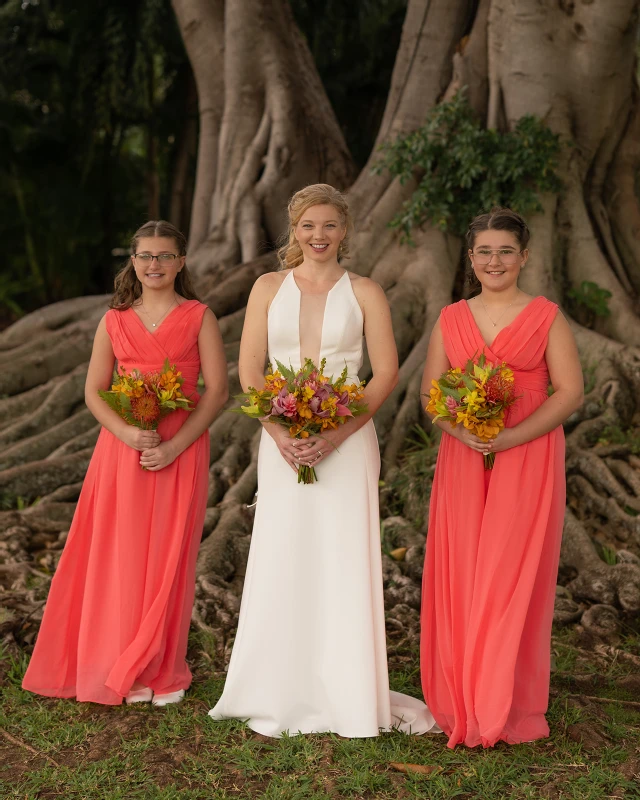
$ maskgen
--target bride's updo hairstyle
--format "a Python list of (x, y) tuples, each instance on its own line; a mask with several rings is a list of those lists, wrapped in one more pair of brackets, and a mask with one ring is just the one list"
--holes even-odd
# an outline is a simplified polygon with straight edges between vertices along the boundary
[(282, 245), (278, 250), (278, 257), (281, 269), (293, 268), (301, 264), (303, 260), (303, 252), (295, 236), (295, 230), (300, 220), (308, 209), (317, 205), (332, 205), (336, 210), (342, 225), (347, 231), (338, 251), (338, 260), (348, 257), (349, 249), (349, 239), (353, 225), (346, 199), (343, 194), (328, 184), (314, 184), (301, 189), (293, 195), (288, 205), (288, 212), (289, 224), (288, 231), (282, 236)]
[[(497, 230), (510, 232), (516, 239), (521, 251), (527, 249), (530, 237), (530, 233), (527, 224), (521, 215), (506, 207), (493, 207), (490, 212), (478, 215), (471, 222), (466, 234), (466, 242), (468, 251), (472, 251), (475, 245), (476, 238), (479, 233), (489, 230)], [(468, 265), (466, 275), (467, 284), (472, 289), (478, 289), (481, 285), (476, 276), (467, 251)]]
[[(125, 310), (135, 303), (142, 295), (142, 286), (136, 275), (131, 257), (130, 257), (115, 277), (114, 294), (109, 307), (118, 310)], [(174, 239), (178, 256), (186, 256), (187, 248), (187, 240), (183, 233), (171, 223), (163, 220), (147, 222), (138, 229), (133, 236), (130, 243), (130, 256), (134, 256), (140, 239), (147, 238), (161, 237)], [(176, 293), (188, 300), (199, 299), (193, 287), (191, 277), (185, 264), (181, 271), (177, 274), (174, 285)]]

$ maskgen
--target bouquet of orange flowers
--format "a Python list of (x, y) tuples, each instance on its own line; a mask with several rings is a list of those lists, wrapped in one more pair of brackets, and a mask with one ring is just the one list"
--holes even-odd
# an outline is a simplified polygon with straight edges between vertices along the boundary
[[(319, 435), (326, 430), (335, 429), (349, 418), (367, 412), (367, 405), (362, 402), (364, 398), (362, 382), (347, 384), (347, 367), (336, 381), (324, 375), (325, 358), (317, 368), (310, 359), (306, 359), (304, 365), (297, 373), (276, 360), (277, 370), (273, 371), (269, 363), (264, 387), (260, 390), (250, 387), (248, 392), (238, 395), (237, 399), (244, 400), (247, 404), (236, 410), (253, 418), (286, 426), (292, 438), (307, 438), (311, 435)], [(300, 464), (298, 471), (298, 483), (312, 484), (317, 478), (314, 467)]]
[[(504, 427), (505, 412), (517, 399), (514, 393), (514, 375), (504, 362), (496, 365), (486, 359), (482, 353), (476, 363), (472, 358), (467, 362), (464, 371), (458, 367), (449, 369), (437, 381), (433, 379), (426, 411), (434, 416), (433, 423), (440, 419), (448, 420), (453, 426), (461, 424), (484, 442), (491, 441)], [(484, 456), (485, 468), (493, 468), (496, 453), (490, 453)]]
[(170, 413), (178, 409), (191, 410), (192, 401), (184, 395), (181, 388), (184, 381), (181, 373), (166, 359), (161, 372), (143, 373), (136, 369), (128, 373), (122, 366), (114, 375), (114, 381), (110, 390), (99, 390), (99, 396), (128, 423), (145, 430), (156, 430), (160, 421)]

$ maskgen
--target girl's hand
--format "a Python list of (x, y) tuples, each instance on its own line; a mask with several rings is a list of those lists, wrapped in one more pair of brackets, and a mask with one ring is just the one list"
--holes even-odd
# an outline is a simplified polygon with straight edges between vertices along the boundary
[(144, 430), (128, 424), (127, 428), (123, 434), (122, 441), (130, 447), (141, 452), (158, 446), (161, 442), (161, 438), (157, 431), (149, 430)]
[(518, 443), (514, 440), (515, 436), (513, 428), (504, 428), (497, 436), (485, 445), (487, 453), (496, 453), (501, 452), (518, 445)]
[(168, 466), (176, 459), (179, 454), (170, 439), (169, 441), (161, 442), (158, 446), (143, 450), (140, 459), (140, 465), (151, 471), (158, 471)]
[(456, 438), (468, 447), (476, 452), (484, 454), (490, 452), (496, 452), (491, 450), (490, 445), (491, 443), (484, 442), (478, 437), (462, 426), (458, 425), (450, 429), (446, 427), (445, 431)]
[(272, 424), (268, 424), (266, 428), (267, 432), (271, 435), (281, 454), (285, 460), (297, 474), (299, 465), (307, 463), (304, 455), (308, 447), (308, 440), (292, 438), (283, 426)]

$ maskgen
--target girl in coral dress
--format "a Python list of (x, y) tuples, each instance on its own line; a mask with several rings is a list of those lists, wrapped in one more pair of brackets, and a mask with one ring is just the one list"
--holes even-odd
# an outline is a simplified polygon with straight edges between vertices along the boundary
[[(185, 264), (186, 240), (171, 223), (148, 222), (133, 235), (130, 260), (116, 278), (116, 291), (110, 309), (98, 325), (86, 382), (86, 404), (103, 427), (88, 469), (68, 539), (53, 581), (34, 652), (22, 686), (37, 694), (112, 705), (153, 700), (155, 706), (180, 701), (190, 684), (191, 674), (185, 660), (195, 580), (195, 563), (207, 501), (210, 424), (227, 400), (227, 373), (221, 337), (214, 314), (195, 297)], [(176, 410), (160, 422), (157, 431), (143, 430), (128, 424), (99, 397), (98, 390), (110, 388), (115, 362), (129, 371), (159, 372), (166, 358), (184, 375), (183, 392), (197, 404), (193, 411)], [(195, 387), (201, 371), (207, 390), (200, 399)]]
[[(532, 297), (518, 288), (518, 277), (527, 260), (529, 232), (523, 218), (508, 209), (496, 209), (473, 220), (467, 236), (469, 257), (481, 291), (476, 296), (444, 308), (430, 340), (422, 387), (427, 396), (432, 382), (450, 367), (464, 367), (467, 360), (484, 352), (491, 362), (505, 362), (514, 371), (517, 401), (508, 413), (505, 429), (488, 445), (460, 426), (453, 429), (447, 421), (437, 423), (443, 430), (431, 498), (423, 587), (421, 668), (424, 697), (437, 722), (449, 737), (449, 748), (458, 744), (491, 746), (500, 740), (515, 744), (549, 735), (545, 714), (548, 705), (550, 637), (565, 502), (564, 437), (561, 425), (582, 402), (583, 387), (582, 372), (573, 336), (557, 306), (543, 297)], [(494, 469), (485, 471), (483, 453), (496, 453)], [(548, 396), (549, 381), (554, 393)]]

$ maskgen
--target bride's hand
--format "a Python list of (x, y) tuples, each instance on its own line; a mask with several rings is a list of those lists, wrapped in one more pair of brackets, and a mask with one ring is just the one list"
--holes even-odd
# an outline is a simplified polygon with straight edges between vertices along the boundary
[(324, 432), (322, 435), (309, 437), (306, 441), (308, 447), (301, 456), (302, 463), (311, 467), (315, 467), (336, 450), (346, 439), (351, 432), (344, 429), (348, 427), (348, 422), (338, 428)]
[(301, 464), (306, 464), (307, 462), (304, 456), (308, 447), (308, 440), (296, 439), (292, 438), (284, 427), (279, 425), (270, 424), (266, 427), (267, 432), (271, 435), (279, 450), (282, 456), (297, 474), (298, 468)]

